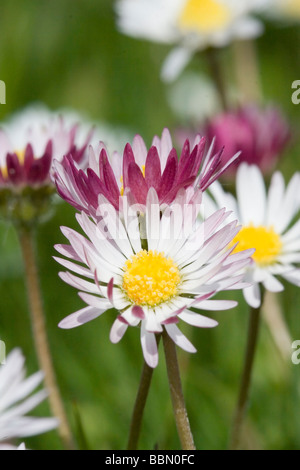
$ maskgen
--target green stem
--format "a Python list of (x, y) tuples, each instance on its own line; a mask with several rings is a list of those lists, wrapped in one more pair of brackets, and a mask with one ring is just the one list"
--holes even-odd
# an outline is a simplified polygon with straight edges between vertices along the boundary
[(247, 344), (246, 349), (243, 370), (241, 378), (239, 393), (238, 399), (234, 416), (231, 438), (230, 447), (231, 450), (237, 450), (240, 448), (242, 437), (242, 430), (248, 401), (255, 355), (259, 332), (261, 307), (256, 309), (251, 307), (249, 320)]
[(191, 431), (183, 394), (177, 357), (175, 344), (166, 332), (165, 330), (162, 334), (165, 355), (170, 389), (174, 413), (177, 429), (181, 444), (183, 450), (194, 450), (196, 449)]
[(212, 78), (215, 84), (223, 111), (228, 111), (229, 105), (227, 93), (226, 86), (224, 82), (224, 77), (220, 62), (219, 55), (219, 51), (217, 51), (213, 48), (208, 48), (206, 51), (206, 55)]
[(64, 446), (67, 449), (73, 449), (74, 447), (72, 436), (69, 427), (59, 390), (57, 385), (49, 347), (40, 289), (38, 272), (35, 254), (33, 235), (32, 230), (22, 228), (18, 230), (19, 238), (24, 264), (26, 279), (32, 327), (36, 351), (40, 367), (44, 374), (45, 385), (49, 393), (49, 402), (53, 415), (59, 419), (59, 426), (58, 430)]
[(239, 91), (241, 104), (256, 103), (260, 104), (262, 101), (262, 86), (256, 47), (255, 42), (252, 40), (235, 41), (232, 46), (233, 51), (234, 65), (238, 91)]
[(144, 362), (138, 391), (134, 407), (130, 428), (127, 450), (137, 450), (140, 433), (144, 410), (146, 403), (149, 391), (153, 373), (153, 368), (149, 367), (146, 362)]

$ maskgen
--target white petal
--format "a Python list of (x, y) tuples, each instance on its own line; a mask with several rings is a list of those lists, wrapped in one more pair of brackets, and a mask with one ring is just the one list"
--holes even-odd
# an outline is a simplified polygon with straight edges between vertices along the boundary
[(261, 304), (261, 296), (259, 284), (253, 284), (253, 285), (247, 288), (243, 289), (243, 293), (246, 301), (252, 308), (259, 308)]
[(202, 310), (216, 311), (223, 310), (227, 310), (235, 307), (239, 304), (235, 301), (225, 300), (206, 300), (199, 303), (195, 303), (196, 308), (200, 308)]
[(300, 269), (295, 269), (288, 272), (284, 273), (283, 273), (280, 275), (290, 282), (295, 285), (300, 286)]
[(276, 172), (273, 176), (269, 187), (268, 196), (267, 208), (266, 219), (266, 226), (273, 226), (277, 231), (277, 224), (281, 225), (281, 221), (278, 221), (279, 217), (282, 214), (280, 209), (284, 198), (285, 185), (283, 176), (280, 172)]
[(178, 328), (175, 324), (169, 324), (164, 326), (168, 334), (175, 344), (186, 351), (191, 353), (195, 353), (197, 351), (193, 345)]
[(144, 358), (149, 367), (154, 368), (157, 366), (158, 362), (158, 352), (156, 338), (154, 333), (147, 332), (145, 328), (145, 323), (146, 322), (142, 321), (141, 330), (141, 342)]
[(80, 326), (100, 316), (106, 309), (102, 311), (98, 308), (92, 307), (89, 306), (79, 310), (79, 311), (75, 312), (68, 316), (60, 322), (58, 326), (63, 329), (69, 329)]
[(121, 321), (117, 318), (114, 322), (110, 331), (110, 341), (115, 344), (119, 342), (121, 340), (125, 333), (128, 327), (128, 325)]
[(281, 282), (278, 281), (274, 276), (270, 275), (269, 274), (265, 280), (264, 280), (263, 284), (266, 289), (272, 292), (280, 292), (284, 290), (284, 287)]
[(172, 50), (167, 57), (164, 62), (161, 72), (161, 77), (163, 81), (167, 82), (171, 82), (175, 80), (180, 74), (189, 62), (194, 52), (190, 49), (182, 47), (177, 47)]
[(159, 200), (156, 192), (154, 188), (150, 188), (147, 195), (146, 212), (146, 224), (148, 247), (148, 251), (153, 250), (157, 248), (160, 237), (160, 211)]
[(179, 315), (179, 318), (189, 324), (197, 327), (204, 328), (212, 328), (217, 326), (218, 322), (214, 320), (196, 313), (194, 312), (187, 312), (185, 311)]
[(247, 225), (251, 223), (258, 225), (264, 224), (266, 209), (266, 193), (264, 179), (259, 169), (254, 165), (241, 164), (238, 169), (237, 176), (237, 194), (240, 212), (240, 221), (243, 225)]
[(94, 295), (91, 295), (87, 293), (83, 292), (79, 292), (79, 295), (82, 300), (92, 307), (99, 308), (97, 309), (103, 310), (103, 311), (113, 307), (113, 306), (110, 301), (107, 300)]

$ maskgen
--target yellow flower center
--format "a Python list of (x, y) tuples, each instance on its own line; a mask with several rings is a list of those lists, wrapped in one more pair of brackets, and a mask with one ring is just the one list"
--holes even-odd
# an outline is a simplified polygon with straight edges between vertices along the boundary
[(252, 257), (256, 263), (263, 266), (271, 264), (275, 262), (282, 249), (282, 243), (279, 235), (274, 230), (272, 227), (257, 226), (250, 225), (242, 228), (238, 234), (237, 234), (232, 243), (233, 244), (238, 242), (238, 246), (233, 250), (236, 252), (253, 248), (256, 250), (252, 256)]
[(217, 0), (188, 0), (185, 5), (179, 19), (179, 28), (185, 31), (194, 31), (200, 33), (208, 33), (218, 31), (228, 24), (231, 14), (230, 9), (226, 6)]
[[(16, 151), (12, 152), (16, 154), (21, 165), (24, 164), (25, 156), (25, 149), (23, 150), (14, 150)], [(3, 166), (2, 168), (1, 166), (1, 171), (4, 178), (8, 178), (8, 171), (7, 166)]]
[(153, 307), (158, 305), (168, 300), (178, 293), (178, 286), (181, 280), (178, 268), (172, 259), (167, 257), (162, 253), (155, 251), (151, 251), (142, 250), (125, 262), (123, 281), (123, 288), (130, 300), (137, 305), (146, 305)]

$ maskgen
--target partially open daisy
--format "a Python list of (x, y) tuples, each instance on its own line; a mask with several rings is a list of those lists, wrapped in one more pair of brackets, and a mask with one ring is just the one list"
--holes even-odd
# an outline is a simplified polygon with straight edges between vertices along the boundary
[(171, 80), (177, 77), (196, 51), (210, 46), (217, 47), (225, 46), (233, 40), (256, 37), (262, 32), (262, 24), (251, 15), (263, 6), (268, 0), (119, 0), (116, 5), (118, 16), (118, 25), (121, 31), (131, 36), (169, 44), (179, 44), (168, 57), (163, 68), (162, 75), (165, 80)]
[(285, 286), (277, 279), (278, 275), (294, 284), (300, 286), (300, 270), (296, 267), (300, 260), (300, 220), (292, 224), (300, 208), (299, 188), (300, 180), (300, 173), (296, 173), (285, 189), (284, 176), (278, 171), (273, 176), (267, 193), (262, 173), (256, 166), (243, 163), (238, 169), (236, 182), (237, 200), (230, 194), (225, 192), (217, 181), (209, 189), (213, 199), (207, 194), (204, 195), (205, 212), (209, 214), (222, 206), (232, 211), (232, 217), (238, 219), (242, 228), (232, 242), (239, 243), (235, 249), (236, 254), (243, 249), (255, 248), (252, 265), (247, 268), (247, 280), (253, 284), (244, 289), (244, 296), (249, 305), (255, 308), (259, 307), (261, 303), (261, 296), (260, 283), (267, 290), (274, 292), (282, 291)]
[(192, 145), (187, 139), (182, 148), (179, 160), (168, 129), (164, 129), (161, 139), (155, 136), (148, 151), (142, 136), (136, 135), (132, 145), (126, 144), (122, 157), (117, 151), (109, 157), (105, 146), (102, 142), (97, 150), (90, 146), (89, 164), (85, 172), (78, 167), (71, 156), (66, 156), (62, 162), (55, 162), (55, 179), (58, 192), (62, 198), (79, 210), (83, 210), (94, 217), (98, 208), (98, 195), (104, 195), (118, 210), (123, 197), (129, 190), (134, 201), (145, 205), (148, 191), (151, 187), (155, 189), (161, 204), (168, 204), (172, 202), (181, 188), (185, 188), (191, 185), (200, 189), (204, 190), (217, 179), (238, 156), (238, 153), (234, 155), (226, 162), (221, 163), (223, 148), (213, 154), (213, 144), (205, 154), (206, 138), (197, 135)]
[(12, 439), (37, 435), (55, 429), (58, 425), (58, 420), (55, 418), (43, 418), (28, 416), (26, 415), (40, 404), (48, 395), (45, 390), (41, 390), (32, 395), (32, 392), (39, 386), (43, 379), (43, 372), (38, 372), (25, 379), (26, 372), (24, 366), (25, 360), (21, 351), (17, 347), (7, 356), (6, 363), (0, 367), (0, 444), (0, 450)]
[(0, 215), (14, 223), (27, 224), (39, 220), (49, 212), (49, 204), (51, 195), (56, 191), (52, 179), (52, 163), (54, 158), (61, 159), (65, 153), (70, 153), (78, 165), (82, 165), (85, 159), (87, 146), (91, 138), (93, 132), (89, 126), (89, 130), (80, 135), (79, 123), (70, 118), (70, 114), (62, 116), (43, 107), (32, 106), (15, 115), (0, 127)]
[(200, 206), (201, 192), (197, 192), (191, 197), (192, 187), (186, 191), (182, 190), (175, 200), (162, 214), (157, 193), (152, 187), (147, 194), (146, 206), (128, 206), (121, 219), (119, 212), (100, 195), (99, 200), (98, 215), (103, 218), (97, 223), (83, 212), (77, 215), (77, 219), (88, 238), (66, 227), (62, 227), (62, 231), (71, 245), (57, 245), (56, 250), (66, 258), (56, 257), (55, 259), (73, 273), (65, 272), (59, 273), (62, 279), (80, 291), (79, 296), (89, 305), (70, 315), (60, 322), (59, 327), (67, 329), (79, 326), (98, 317), (108, 309), (115, 308), (118, 312), (110, 333), (110, 338), (113, 343), (120, 341), (128, 327), (141, 324), (141, 343), (145, 360), (151, 368), (158, 364), (158, 354), (155, 336), (165, 330), (178, 346), (190, 352), (195, 352), (195, 348), (175, 325), (181, 320), (197, 327), (209, 328), (217, 326), (216, 321), (197, 313), (192, 309), (213, 310), (225, 310), (236, 305), (235, 301), (210, 300), (219, 291), (246, 287), (243, 281), (244, 268), (250, 263), (250, 256), (253, 250), (233, 254), (233, 247), (228, 247), (238, 232), (235, 221), (219, 229), (229, 215), (224, 210), (220, 210), (207, 219), (204, 223), (200, 223), (198, 218)]
[(42, 106), (27, 108), (12, 117), (7, 123), (3, 123), (0, 129), (0, 189), (7, 187), (16, 191), (25, 186), (39, 186), (51, 183), (51, 167), (53, 159), (62, 159), (63, 155), (71, 152), (75, 161), (79, 163), (84, 159), (86, 149), (91, 137), (91, 129), (87, 135), (78, 137), (79, 131), (79, 122), (70, 122), (69, 116), (63, 117), (60, 113), (51, 112)]
[(241, 162), (257, 165), (264, 174), (270, 174), (274, 168), (283, 152), (286, 148), (291, 139), (291, 130), (287, 121), (279, 109), (273, 106), (269, 106), (264, 109), (253, 105), (248, 105), (237, 109), (233, 109), (221, 114), (217, 115), (208, 122), (205, 129), (205, 134), (209, 141), (216, 139), (216, 145), (224, 144), (224, 151), (222, 157), (225, 162), (240, 149), (241, 153), (239, 157), (224, 175), (225, 178), (235, 176), (237, 168)]

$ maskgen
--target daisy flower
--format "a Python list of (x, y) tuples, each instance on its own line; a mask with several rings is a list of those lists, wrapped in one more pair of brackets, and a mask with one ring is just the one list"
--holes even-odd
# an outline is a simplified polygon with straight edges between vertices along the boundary
[(76, 162), (81, 163), (85, 157), (85, 151), (92, 135), (92, 131), (78, 139), (79, 129), (78, 123), (72, 122), (69, 116), (65, 116), (52, 112), (41, 106), (27, 108), (12, 117), (7, 123), (3, 123), (0, 127), (0, 190), (7, 188), (19, 192), (21, 188), (28, 186), (33, 187), (38, 187), (51, 184), (52, 159), (61, 159), (64, 154), (71, 153)]
[(164, 128), (161, 139), (156, 135), (149, 150), (141, 136), (135, 135), (132, 146), (128, 143), (125, 147), (122, 157), (118, 152), (113, 152), (110, 158), (104, 144), (100, 142), (99, 149), (90, 147), (88, 168), (84, 171), (77, 166), (72, 156), (66, 156), (62, 162), (55, 161), (55, 178), (58, 194), (78, 210), (83, 210), (95, 217), (97, 209), (99, 195), (104, 195), (113, 206), (118, 210), (123, 195), (130, 191), (135, 203), (145, 204), (148, 191), (152, 186), (156, 191), (161, 204), (168, 204), (172, 202), (180, 189), (192, 185), (199, 188), (203, 191), (224, 172), (231, 163), (237, 158), (238, 154), (234, 155), (226, 163), (222, 162), (223, 148), (214, 155), (213, 144), (205, 154), (206, 138), (197, 135), (192, 145), (187, 139), (183, 145), (179, 159), (173, 144), (169, 130)]
[(174, 80), (187, 64), (195, 52), (210, 47), (222, 47), (237, 39), (243, 39), (257, 37), (263, 30), (262, 23), (251, 15), (265, 6), (267, 0), (119, 0), (116, 5), (118, 27), (124, 33), (130, 36), (147, 39), (152, 41), (177, 45), (166, 59), (162, 72), (163, 80)]
[(203, 223), (199, 222), (201, 191), (183, 190), (162, 214), (157, 193), (152, 187), (147, 194), (146, 206), (133, 206), (124, 204), (122, 216), (103, 196), (99, 196), (98, 223), (83, 212), (77, 215), (77, 219), (86, 237), (67, 227), (62, 227), (62, 232), (71, 245), (57, 245), (56, 250), (65, 257), (54, 258), (69, 271), (59, 273), (62, 280), (79, 290), (79, 296), (88, 305), (60, 321), (59, 327), (66, 329), (74, 328), (95, 319), (109, 309), (114, 308), (118, 312), (110, 332), (110, 340), (114, 343), (119, 342), (129, 326), (140, 326), (141, 344), (145, 360), (150, 367), (155, 368), (158, 362), (158, 353), (155, 335), (165, 330), (175, 343), (188, 352), (195, 352), (195, 348), (175, 324), (181, 321), (202, 328), (211, 328), (217, 325), (216, 321), (198, 313), (193, 309), (210, 310), (225, 310), (236, 305), (234, 301), (210, 299), (219, 291), (244, 288), (243, 275), (253, 250), (232, 254), (234, 248), (227, 248), (239, 230), (234, 222), (221, 227), (229, 214), (222, 209), (216, 212)]
[(274, 173), (268, 191), (266, 191), (264, 180), (261, 172), (257, 166), (242, 163), (237, 172), (236, 185), (237, 199), (225, 192), (217, 181), (210, 187), (210, 195), (203, 194), (206, 215), (214, 212), (217, 208), (224, 207), (232, 212), (232, 218), (236, 218), (241, 223), (241, 229), (232, 242), (238, 244), (234, 252), (251, 248), (256, 248), (253, 257), (253, 263), (247, 267), (246, 279), (252, 284), (243, 290), (246, 301), (252, 308), (258, 308), (261, 304), (261, 294), (260, 285), (272, 292), (281, 292), (285, 286), (276, 278), (279, 276), (300, 287), (300, 270), (296, 267), (300, 260), (300, 221), (292, 223), (300, 208), (299, 190), (300, 178), (300, 173), (296, 173), (286, 187), (283, 176), (280, 172)]
[(85, 164), (87, 146), (92, 136), (92, 130), (83, 132), (73, 119), (74, 115), (65, 113), (63, 117), (57, 113), (52, 112), (41, 106), (37, 107), (33, 106), (28, 108), (12, 117), (7, 123), (3, 123), (0, 127), (0, 215), (17, 225), (30, 225), (48, 215), (51, 197), (55, 192), (55, 186), (52, 180), (53, 172), (53, 159), (61, 159), (65, 153), (70, 153), (79, 166)]
[(240, 149), (241, 153), (237, 160), (230, 167), (224, 176), (233, 176), (236, 172), (238, 165), (242, 162), (257, 165), (264, 174), (272, 171), (278, 161), (280, 156), (290, 141), (291, 133), (290, 127), (278, 108), (270, 106), (264, 109), (251, 105), (246, 106), (217, 115), (208, 122), (205, 128), (205, 134), (209, 142), (215, 139), (217, 146), (224, 145), (224, 151), (221, 158), (226, 162), (234, 154)]
[(284, 21), (289, 22), (300, 22), (300, 0), (268, 0), (268, 7), (269, 7), (266, 11), (267, 15), (269, 19), (271, 18), (276, 19), (282, 22)]
[(25, 379), (26, 371), (24, 366), (25, 360), (21, 351), (16, 348), (7, 356), (6, 363), (0, 367), (0, 442), (6, 447), (6, 442), (12, 439), (37, 435), (55, 429), (58, 425), (58, 420), (55, 418), (42, 418), (26, 416), (28, 412), (32, 410), (42, 402), (48, 395), (46, 391), (42, 390), (32, 395), (32, 393), (39, 385), (43, 379), (43, 372), (38, 372)]

